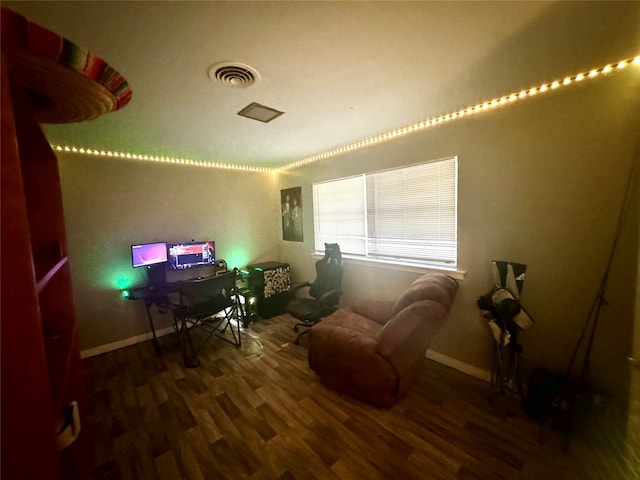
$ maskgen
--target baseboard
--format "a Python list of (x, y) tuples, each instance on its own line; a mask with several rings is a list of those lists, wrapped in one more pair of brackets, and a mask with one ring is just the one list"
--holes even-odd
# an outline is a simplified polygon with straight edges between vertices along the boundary
[(489, 382), (491, 378), (491, 373), (488, 371), (452, 358), (432, 350), (427, 350), (425, 356), (429, 359), (462, 372), (479, 379)]
[[(148, 332), (143, 334), (123, 339), (118, 341), (92, 348), (80, 351), (81, 358), (86, 358), (110, 352), (119, 349), (147, 341), (153, 338), (152, 332)], [(156, 330), (156, 337), (160, 337), (175, 332), (173, 325), (159, 330)]]
[[(482, 380), (489, 382), (492, 374), (488, 371), (452, 358), (432, 350), (427, 350), (425, 356), (429, 359)], [(88, 358), (147, 341), (153, 338), (152, 332), (147, 333), (131, 337), (107, 344), (81, 351), (81, 358)], [(174, 332), (174, 327), (170, 326), (156, 331), (156, 336), (160, 337)]]

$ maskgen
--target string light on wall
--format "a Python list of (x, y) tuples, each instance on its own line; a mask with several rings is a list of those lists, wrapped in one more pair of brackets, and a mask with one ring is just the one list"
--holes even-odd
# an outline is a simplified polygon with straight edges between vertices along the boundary
[(592, 79), (602, 74), (607, 75), (621, 70), (632, 64), (640, 66), (640, 56), (623, 60), (597, 68), (590, 69), (587, 73), (583, 72), (568, 76), (561, 80), (556, 80), (506, 95), (465, 108), (455, 112), (435, 116), (428, 120), (424, 120), (408, 126), (378, 135), (322, 153), (285, 165), (276, 170), (281, 171), (302, 166), (314, 162), (392, 139), (447, 122), (472, 115), (519, 101), (588, 79)]
[(383, 133), (321, 153), (278, 167), (261, 167), (210, 161), (203, 161), (191, 159), (108, 151), (82, 147), (51, 144), (53, 150), (87, 155), (118, 158), (208, 168), (253, 172), (275, 173), (298, 167), (384, 142), (439, 125), (508, 105), (567, 86), (578, 83), (604, 75), (609, 75), (620, 71), (631, 65), (640, 66), (640, 55), (603, 66), (548, 82), (476, 104), (454, 112), (438, 115), (426, 120)]
[(183, 158), (179, 158), (141, 154), (134, 154), (123, 152), (116, 152), (73, 146), (51, 144), (52, 148), (57, 151), (74, 153), (86, 155), (127, 159), (142, 161), (146, 161), (189, 166), (211, 168), (242, 171), (263, 172), (271, 172), (274, 170), (269, 167), (260, 167), (243, 165), (220, 162), (203, 161)]

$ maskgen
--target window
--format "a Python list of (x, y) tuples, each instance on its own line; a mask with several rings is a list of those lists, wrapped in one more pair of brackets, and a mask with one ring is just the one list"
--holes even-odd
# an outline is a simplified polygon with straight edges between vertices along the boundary
[(324, 243), (339, 243), (343, 254), (384, 261), (424, 265), (455, 267), (457, 262), (457, 157), (320, 183), (313, 185), (313, 202), (316, 251), (324, 251)]

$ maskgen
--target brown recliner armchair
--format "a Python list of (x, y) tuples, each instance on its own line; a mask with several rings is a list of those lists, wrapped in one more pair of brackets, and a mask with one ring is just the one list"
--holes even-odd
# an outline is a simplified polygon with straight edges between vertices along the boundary
[(310, 329), (308, 363), (327, 387), (376, 406), (389, 407), (401, 399), (415, 382), (424, 364), (425, 352), (430, 342), (448, 317), (458, 286), (455, 280), (445, 274), (427, 274), (414, 281), (396, 302), (371, 299), (361, 300), (349, 309), (340, 309), (325, 318)]

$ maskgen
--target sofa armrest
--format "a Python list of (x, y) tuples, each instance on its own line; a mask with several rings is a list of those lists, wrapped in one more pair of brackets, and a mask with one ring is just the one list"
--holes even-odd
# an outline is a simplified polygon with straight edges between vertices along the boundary
[(390, 301), (374, 299), (364, 299), (355, 303), (351, 308), (354, 312), (364, 316), (377, 323), (383, 325), (389, 320), (394, 306), (394, 302)]

